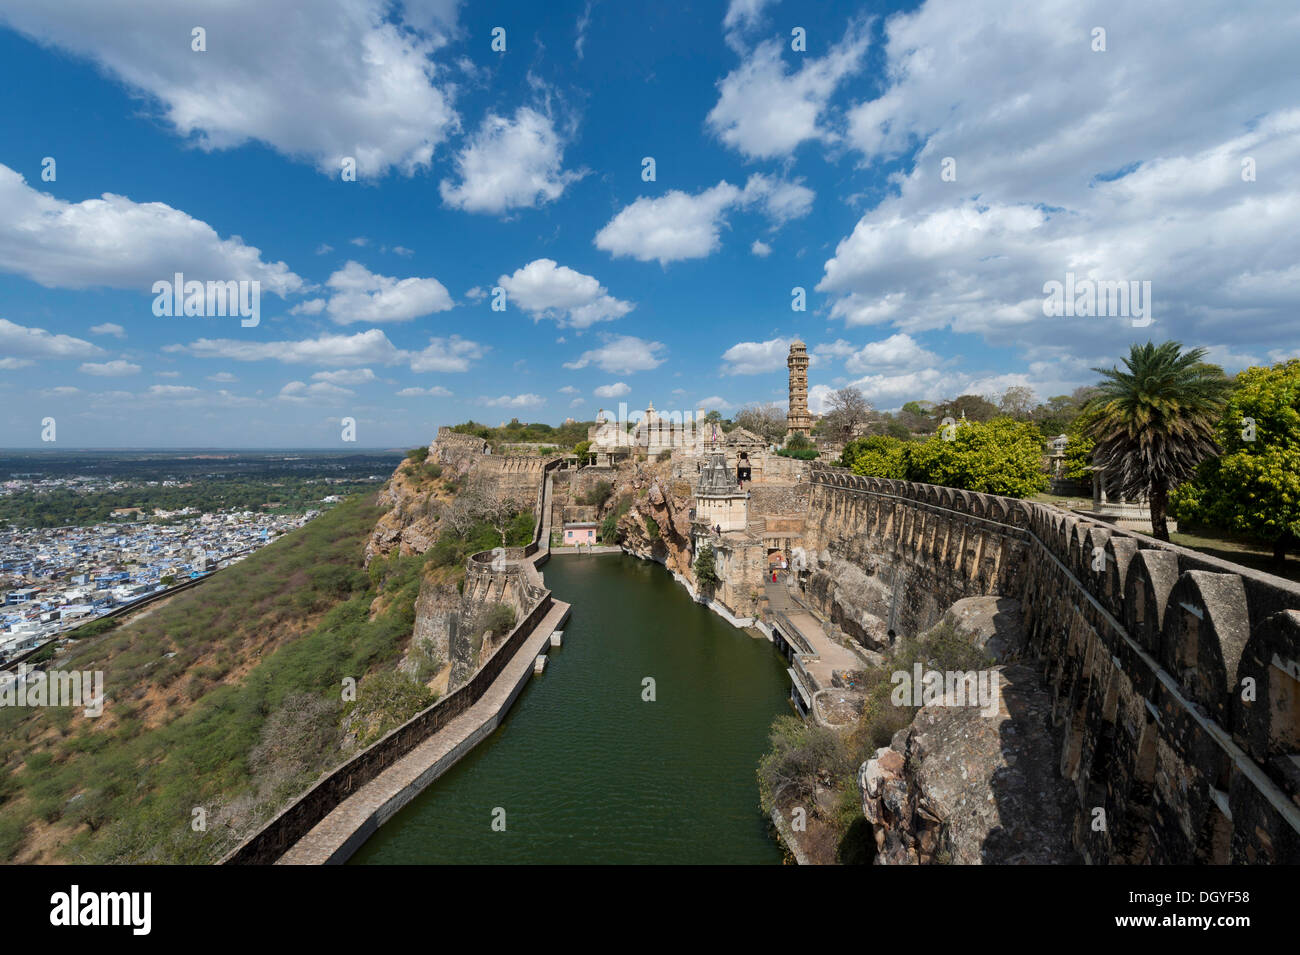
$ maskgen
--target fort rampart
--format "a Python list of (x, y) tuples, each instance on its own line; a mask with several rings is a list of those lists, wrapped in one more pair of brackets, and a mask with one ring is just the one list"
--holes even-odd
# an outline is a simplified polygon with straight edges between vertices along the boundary
[(816, 579), (819, 567), (850, 564), (876, 578), (875, 612), (901, 635), (914, 634), (937, 621), (947, 606), (964, 596), (996, 594), (1018, 598), (1023, 608), (1028, 660), (1036, 662), (1053, 698), (1053, 720), (1061, 747), (1060, 771), (1079, 794), (1073, 842), (1086, 861), (1094, 863), (1300, 863), (1300, 585), (1041, 504), (947, 488), (863, 476), (820, 466), (813, 470), (806, 543)]

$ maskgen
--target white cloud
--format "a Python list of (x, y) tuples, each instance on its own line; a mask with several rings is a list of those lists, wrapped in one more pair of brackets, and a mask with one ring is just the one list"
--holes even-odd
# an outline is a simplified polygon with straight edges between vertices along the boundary
[(259, 249), (247, 245), (238, 237), (222, 239), (211, 226), (161, 202), (138, 203), (112, 193), (72, 204), (30, 187), (18, 173), (0, 163), (0, 237), (0, 271), (22, 275), (46, 287), (76, 289), (100, 286), (148, 291), (157, 280), (171, 281), (175, 272), (182, 272), (187, 280), (258, 280), (262, 291), (284, 296), (301, 288), (304, 282), (282, 262), (263, 263)]
[(576, 361), (564, 363), (564, 368), (578, 370), (593, 364), (610, 374), (631, 373), (656, 368), (666, 360), (662, 355), (667, 349), (663, 343), (644, 340), (633, 336), (606, 336), (604, 346), (586, 351)]
[(440, 185), (440, 193), (445, 204), (465, 211), (501, 214), (512, 208), (530, 208), (559, 198), (567, 186), (581, 178), (586, 173), (562, 171), (564, 143), (551, 118), (528, 107), (520, 107), (512, 120), (490, 112), (479, 129), (457, 155), (455, 161), (459, 183), (444, 178)]
[(630, 393), (631, 389), (626, 383), (620, 381), (610, 384), (596, 387), (593, 391), (594, 396), (601, 398), (615, 398), (624, 396)]
[(311, 376), (313, 380), (324, 381), (339, 385), (353, 385), (371, 382), (377, 380), (375, 373), (369, 368), (359, 368), (355, 369), (343, 369), (332, 371), (322, 371), (316, 372)]
[(595, 236), (595, 246), (615, 256), (630, 256), (640, 261), (658, 260), (662, 266), (677, 260), (708, 257), (718, 246), (723, 212), (740, 200), (740, 190), (724, 181), (695, 196), (676, 190), (670, 190), (664, 196), (656, 198), (641, 197), (615, 215)]
[(563, 394), (575, 394), (579, 393), (579, 389), (569, 384), (558, 389), (559, 392)]
[(754, 240), (751, 246), (751, 251), (755, 256), (762, 257), (767, 257), (772, 251), (772, 247), (768, 244), (760, 240)]
[(724, 375), (745, 375), (766, 374), (785, 368), (791, 340), (786, 338), (778, 338), (762, 342), (742, 342), (732, 346), (723, 353), (724, 365), (722, 371)]
[(121, 377), (136, 374), (141, 371), (141, 366), (121, 359), (117, 359), (106, 362), (98, 363), (87, 362), (79, 365), (79, 371), (89, 375), (104, 377)]
[(322, 312), (327, 304), (325, 298), (312, 298), (314, 299), (305, 300), (293, 306), (289, 310), (289, 314), (296, 315), (316, 315)]
[(786, 41), (773, 39), (762, 42), (732, 72), (719, 82), (719, 100), (707, 116), (706, 124), (715, 135), (748, 158), (770, 158), (787, 156), (806, 140), (832, 141), (835, 137), (823, 121), (830, 98), (842, 81), (862, 68), (869, 38), (859, 24), (851, 24), (843, 39), (821, 58), (813, 58), (809, 53), (793, 54), (801, 64), (797, 71), (789, 74), (781, 55)]
[(283, 387), (277, 397), (283, 400), (299, 403), (305, 403), (315, 400), (328, 400), (355, 395), (355, 392), (326, 381), (318, 381), (309, 385), (304, 382), (295, 380), (288, 383)]
[(724, 181), (695, 195), (672, 189), (658, 198), (641, 197), (618, 212), (596, 235), (594, 245), (616, 257), (629, 256), (641, 261), (658, 261), (662, 266), (673, 261), (707, 257), (719, 247), (721, 229), (727, 224), (726, 215), (730, 210), (757, 205), (777, 227), (790, 219), (808, 215), (815, 194), (798, 182), (786, 182), (761, 174), (753, 174), (743, 190)]
[[(302, 0), (271, 4), (255, 0), (226, 0), (178, 5), (164, 0), (112, 3), (101, 0), (67, 0), (55, 6), (40, 0), (10, 0), (0, 12), (0, 19), (24, 34), (88, 58), (160, 107), (164, 119), (188, 142), (207, 150), (230, 149), (256, 139), (287, 156), (307, 158), (325, 175), (339, 176), (343, 157), (354, 157), (361, 177), (379, 176), (394, 167), (408, 174), (430, 165), (434, 149), (459, 125), (449, 92), (435, 84), (440, 70), (430, 58), (455, 28), (455, 0), (394, 5), (380, 0)], [(191, 29), (198, 23), (207, 31), (207, 52), (191, 50)]]
[(150, 386), (144, 394), (150, 397), (172, 398), (189, 396), (199, 394), (201, 390), (192, 386), (166, 385), (155, 384)]
[(356, 261), (348, 261), (344, 267), (330, 276), (325, 285), (334, 290), (327, 307), (331, 319), (340, 325), (358, 322), (402, 322), (433, 313), (452, 309), (454, 303), (447, 289), (435, 278), (413, 278), (398, 279), (373, 273)]
[(937, 366), (940, 362), (939, 357), (921, 346), (910, 336), (905, 333), (896, 333), (888, 338), (867, 344), (847, 357), (845, 367), (850, 374), (879, 373), (889, 370), (912, 370), (920, 368)]
[(558, 264), (553, 260), (544, 258), (535, 260), (512, 274), (499, 277), (498, 283), (507, 293), (509, 300), (531, 314), (534, 319), (554, 318), (560, 326), (584, 328), (600, 321), (617, 319), (631, 311), (635, 305), (610, 296), (595, 278)]
[(727, 11), (724, 17), (723, 26), (724, 30), (745, 29), (753, 27), (761, 16), (763, 8), (770, 4), (773, 0), (730, 0)]
[(23, 359), (8, 357), (0, 358), (0, 370), (14, 370), (35, 364), (35, 362), (29, 359)]
[(219, 358), (246, 361), (274, 360), (289, 363), (341, 366), (373, 364), (396, 364), (407, 355), (396, 348), (380, 329), (372, 329), (351, 335), (324, 334), (314, 339), (260, 342), (243, 339), (199, 339), (188, 345), (163, 345), (163, 352), (185, 353), (202, 358)]
[(491, 407), (520, 408), (536, 407), (545, 404), (545, 398), (535, 394), (527, 393), (514, 396), (504, 395), (494, 398), (479, 398), (481, 403)]
[(487, 346), (453, 335), (448, 338), (432, 338), (426, 348), (419, 352), (410, 355), (410, 368), (415, 373), (437, 372), (455, 373), (467, 371), (472, 361), (482, 358), (487, 350)]
[(103, 323), (103, 324), (92, 326), (90, 332), (94, 334), (109, 335), (122, 339), (126, 337), (125, 330), (123, 326), (113, 323)]
[(315, 255), (323, 255), (333, 251), (333, 246), (326, 243), (321, 243), (315, 250)]
[(786, 181), (761, 174), (753, 174), (747, 181), (741, 200), (743, 205), (758, 202), (767, 216), (772, 220), (774, 229), (791, 220), (807, 216), (811, 210), (815, 195), (812, 190), (802, 185), (803, 180)]
[(54, 334), (40, 328), (22, 326), (4, 319), (0, 319), (0, 354), (29, 358), (51, 358), (74, 359), (91, 357), (103, 354), (103, 350), (87, 341), (63, 334)]
[[(454, 335), (447, 338), (431, 338), (428, 345), (418, 352), (397, 349), (379, 328), (353, 334), (324, 334), (314, 339), (260, 342), (237, 339), (199, 339), (188, 345), (175, 344), (162, 347), (164, 353), (182, 353), (201, 358), (218, 358), (242, 361), (272, 360), (290, 364), (313, 364), (336, 368), (376, 364), (387, 365), (407, 363), (414, 372), (462, 372), (468, 370), (471, 362), (484, 356), (489, 347)], [(369, 369), (361, 369), (343, 376), (319, 373), (313, 376), (319, 381), (330, 383), (359, 383), (374, 379)]]
[(735, 406), (721, 397), (714, 395), (695, 402), (697, 408), (707, 411), (715, 410), (724, 412)]
[(452, 397), (452, 392), (444, 387), (440, 386), (433, 386), (426, 388), (414, 387), (410, 387), (399, 390), (396, 394), (400, 397)]
[(240, 381), (237, 377), (228, 372), (220, 372), (207, 376), (207, 380), (217, 383), (234, 383)]
[[(1300, 180), (1262, 172), (1300, 167), (1300, 76), (1294, 69), (1294, 7), (1268, 1), (1236, 10), (1200, 0), (1180, 4), (1176, 19), (1162, 6), (1048, 0), (1020, 9), (1012, 19), (996, 0), (930, 0), (913, 12), (889, 18), (882, 94), (851, 108), (847, 139), (869, 169), (903, 160), (892, 195), (866, 214), (837, 247), (817, 288), (831, 298), (831, 315), (853, 325), (888, 323), (905, 332), (945, 327), (1028, 349), (1057, 345), (1082, 354), (1118, 354), (1132, 339), (1173, 338), (1187, 343), (1228, 346), (1239, 356), (1297, 341), (1294, 317), (1300, 301), (1300, 232), (1291, 225), (1300, 215)], [(1151, 281), (1152, 327), (1136, 330), (1129, 318), (1045, 318), (1042, 309), (1045, 282), (1065, 281), (1066, 273), (1102, 281)], [(950, 25), (957, 16), (986, 24), (980, 43), (954, 33)], [(1112, 49), (1096, 54), (1090, 48), (1090, 29), (1104, 20)], [(940, 179), (943, 157), (956, 158), (956, 182)], [(1258, 167), (1257, 181), (1242, 180), (1242, 161), (1250, 157)], [(1143, 37), (1142, 56), (1123, 55), (1121, 49)]]

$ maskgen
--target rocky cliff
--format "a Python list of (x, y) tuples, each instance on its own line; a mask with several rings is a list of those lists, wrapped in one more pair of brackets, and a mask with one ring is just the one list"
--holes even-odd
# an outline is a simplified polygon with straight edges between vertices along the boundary
[(694, 573), (691, 564), (691, 535), (690, 512), (693, 502), (691, 487), (686, 481), (671, 481), (668, 476), (670, 468), (665, 464), (657, 468), (647, 468), (634, 474), (626, 485), (636, 495), (635, 501), (619, 522), (624, 548), (634, 555), (662, 563), (670, 570), (694, 581)]
[(1060, 756), (1051, 728), (1051, 698), (1033, 667), (1016, 664), (992, 668), (999, 676), (1001, 702), (996, 716), (986, 716), (976, 707), (935, 704), (922, 707), (911, 725), (897, 733), (889, 746), (878, 750), (859, 770), (865, 817), (873, 827), (877, 849), (876, 864), (1059, 864), (1079, 861), (1070, 841), (1075, 802), (1070, 785), (1055, 772)]

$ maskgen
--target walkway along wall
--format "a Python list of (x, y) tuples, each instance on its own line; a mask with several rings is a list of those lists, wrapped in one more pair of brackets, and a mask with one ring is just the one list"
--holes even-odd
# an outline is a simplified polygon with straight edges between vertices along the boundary
[(889, 613), (899, 634), (915, 633), (937, 621), (946, 606), (962, 596), (995, 593), (1021, 600), (1029, 655), (1036, 659), (1054, 698), (1053, 720), (1062, 740), (1061, 776), (1073, 782), (1079, 797), (1073, 841), (1086, 860), (1095, 863), (1300, 863), (1300, 585), (1048, 506), (954, 489), (863, 476), (822, 466), (813, 471), (807, 542), (814, 565), (847, 560), (895, 580)]
[[(470, 556), (466, 583), (502, 593), (509, 580), (536, 602), (473, 678), (338, 767), (273, 818), (263, 828), (221, 860), (221, 864), (272, 864), (341, 803), (478, 701), (556, 603), (536, 569), (549, 558), (549, 542), (544, 535), (549, 529), (549, 518), (544, 516), (551, 488), (551, 475), (559, 461), (550, 463), (539, 472), (540, 509), (533, 541), (523, 549), (510, 549), (505, 567), (493, 572), (491, 551)], [(512, 558), (523, 558), (521, 568)]]

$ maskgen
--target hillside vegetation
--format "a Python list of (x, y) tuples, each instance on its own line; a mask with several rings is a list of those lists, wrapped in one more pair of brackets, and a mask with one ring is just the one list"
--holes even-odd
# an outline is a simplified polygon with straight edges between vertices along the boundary
[[(141, 612), (120, 626), (89, 638), (53, 664), (60, 670), (103, 670), (107, 701), (103, 717), (86, 718), (80, 709), (0, 709), (0, 858), (21, 862), (209, 862), (218, 858), (347, 754), (341, 725), (352, 705), (342, 702), (343, 678), (359, 680), (358, 705), (367, 700), (367, 674), (389, 673), (410, 638), (424, 561), (422, 556), (373, 561), (368, 571), (362, 569), (363, 546), (381, 512), (370, 495), (349, 500), (200, 585)], [(434, 699), (422, 686), (398, 695), (377, 679), (385, 704), (365, 720), (372, 730), (386, 732)]]

